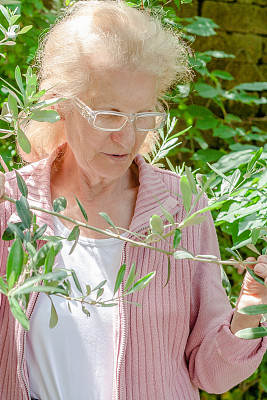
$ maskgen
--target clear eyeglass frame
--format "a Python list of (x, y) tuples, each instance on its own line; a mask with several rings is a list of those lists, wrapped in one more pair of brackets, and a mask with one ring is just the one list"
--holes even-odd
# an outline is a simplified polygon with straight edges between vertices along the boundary
[[(161, 129), (166, 123), (167, 118), (167, 114), (164, 112), (152, 112), (130, 113), (126, 113), (114, 111), (104, 111), (93, 110), (81, 100), (75, 97), (70, 99), (72, 103), (75, 108), (90, 124), (94, 128), (101, 131), (119, 131), (123, 129), (128, 122), (133, 122), (136, 130), (139, 131), (147, 132)], [(96, 121), (99, 116), (108, 118), (110, 116), (115, 116), (120, 118), (122, 122), (121, 126), (115, 128), (110, 127), (104, 128), (96, 125)], [(155, 127), (145, 128), (139, 128), (137, 125), (137, 121), (145, 118), (146, 117), (155, 117), (155, 120), (157, 120), (157, 124)]]

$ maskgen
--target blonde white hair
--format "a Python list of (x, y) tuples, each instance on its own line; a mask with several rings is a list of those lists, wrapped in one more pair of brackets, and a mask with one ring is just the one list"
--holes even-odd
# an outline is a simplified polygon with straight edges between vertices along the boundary
[[(177, 81), (182, 82), (187, 80), (190, 76), (190, 71), (188, 67), (188, 48), (182, 42), (179, 34), (163, 26), (158, 16), (152, 16), (148, 10), (141, 10), (131, 7), (121, 0), (91, 0), (89, 1), (78, 1), (72, 6), (66, 9), (52, 28), (44, 37), (40, 46), (37, 57), (37, 61), (39, 65), (39, 75), (40, 89), (49, 89), (46, 96), (67, 97), (81, 96), (89, 89), (92, 82), (94, 68), (98, 67), (111, 68), (127, 68), (139, 72), (149, 73), (157, 78), (157, 85), (156, 90), (159, 97)], [(56, 147), (65, 141), (64, 132), (64, 120), (53, 124), (49, 123), (32, 121), (26, 126), (26, 133), (32, 145), (32, 152), (28, 155), (22, 153), (22, 157), (27, 161), (33, 161), (43, 158), (53, 151)], [(146, 152), (151, 148), (153, 134), (147, 136), (147, 140), (142, 150)], [(68, 112), (66, 107), (61, 112)]]

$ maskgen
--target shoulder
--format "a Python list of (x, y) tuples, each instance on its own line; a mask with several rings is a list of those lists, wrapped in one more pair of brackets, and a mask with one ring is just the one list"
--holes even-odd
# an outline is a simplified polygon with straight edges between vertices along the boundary
[[(30, 164), (24, 166), (18, 170), (17, 171), (21, 177), (22, 177), (26, 184), (30, 186), (35, 186), (39, 180), (40, 176), (44, 174), (45, 172), (45, 164), (46, 160), (43, 160)], [(8, 193), (14, 197), (17, 191), (17, 182), (16, 171), (14, 170), (13, 170), (5, 174), (6, 188), (7, 193)]]

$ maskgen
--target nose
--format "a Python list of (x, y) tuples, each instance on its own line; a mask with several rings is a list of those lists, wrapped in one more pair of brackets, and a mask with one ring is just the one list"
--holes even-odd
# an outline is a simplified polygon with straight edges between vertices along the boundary
[(120, 131), (116, 131), (112, 132), (112, 139), (113, 141), (118, 143), (128, 150), (131, 149), (136, 140), (136, 132), (133, 121), (128, 121), (126, 125)]

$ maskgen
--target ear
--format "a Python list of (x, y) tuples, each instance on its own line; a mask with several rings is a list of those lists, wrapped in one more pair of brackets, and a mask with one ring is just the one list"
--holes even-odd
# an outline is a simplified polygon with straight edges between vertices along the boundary
[[(52, 104), (50, 107), (50, 109), (57, 111), (60, 116), (61, 121), (64, 121), (65, 119), (65, 112), (62, 102), (60, 102), (58, 103)], [(50, 97), (51, 101), (54, 97), (54, 99), (58, 97), (55, 95), (53, 95)]]

